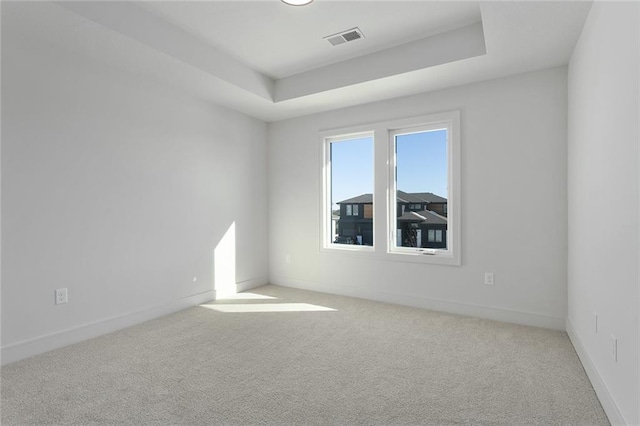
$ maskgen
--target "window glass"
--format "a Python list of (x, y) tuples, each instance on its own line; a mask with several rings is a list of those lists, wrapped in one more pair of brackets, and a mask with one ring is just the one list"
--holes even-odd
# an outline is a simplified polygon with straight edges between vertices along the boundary
[[(447, 204), (448, 192), (448, 168), (447, 129), (440, 129), (419, 131), (409, 130), (394, 132), (395, 170), (395, 184), (397, 199), (395, 213), (396, 247), (432, 248), (447, 249), (442, 229), (433, 229), (434, 226), (447, 229), (448, 222), (443, 206)], [(403, 211), (400, 205), (404, 199), (413, 201), (409, 206), (409, 211)]]
[[(331, 241), (335, 244), (344, 244), (373, 246), (373, 187), (374, 183), (373, 166), (373, 135), (369, 134), (361, 137), (332, 138), (329, 143), (330, 161), (330, 194), (332, 211), (340, 210), (341, 205), (345, 206), (345, 217), (338, 218), (336, 224), (332, 229)], [(365, 215), (359, 218), (360, 204), (364, 204)]]

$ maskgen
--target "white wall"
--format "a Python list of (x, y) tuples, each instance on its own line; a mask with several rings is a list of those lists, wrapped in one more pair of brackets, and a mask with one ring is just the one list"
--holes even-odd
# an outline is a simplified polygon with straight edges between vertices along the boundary
[[(639, 222), (638, 97), (638, 3), (595, 2), (570, 61), (568, 79), (569, 92), (568, 205), (569, 230), (568, 291), (568, 315), (567, 328), (612, 423), (639, 424), (638, 365), (640, 355), (638, 351)], [(613, 360), (611, 334), (618, 338), (618, 361)], [(594, 313), (598, 314), (598, 331), (596, 335)]]
[[(532, 73), (274, 123), (269, 126), (269, 209), (270, 281), (277, 284), (419, 306), (528, 324), (563, 329), (566, 313), (567, 212), (566, 175), (566, 67)], [(319, 252), (320, 130), (460, 109), (461, 114), (462, 178), (462, 267), (381, 261), (359, 256)], [(496, 286), (484, 286), (484, 271), (495, 272)], [(285, 261), (285, 255), (291, 255), (291, 264)]]
[[(228, 266), (236, 255), (235, 281), (242, 287), (267, 283), (266, 123), (174, 93), (111, 68), (109, 63), (96, 63), (38, 39), (29, 40), (3, 30), (2, 39), (2, 337), (3, 362), (8, 362), (213, 298), (214, 249), (234, 222), (236, 239), (226, 243), (221, 257)], [(54, 306), (55, 288), (69, 288), (69, 304)], [(5, 7), (2, 19), (12, 19)]]

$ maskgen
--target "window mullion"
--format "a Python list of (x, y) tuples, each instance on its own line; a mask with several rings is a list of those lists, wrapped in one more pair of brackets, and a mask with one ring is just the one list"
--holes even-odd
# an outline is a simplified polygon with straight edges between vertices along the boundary
[(383, 256), (387, 251), (388, 245), (388, 202), (387, 198), (388, 178), (388, 163), (389, 159), (388, 148), (388, 130), (384, 127), (374, 129), (374, 177), (375, 181), (374, 192), (374, 233), (376, 241), (375, 252)]

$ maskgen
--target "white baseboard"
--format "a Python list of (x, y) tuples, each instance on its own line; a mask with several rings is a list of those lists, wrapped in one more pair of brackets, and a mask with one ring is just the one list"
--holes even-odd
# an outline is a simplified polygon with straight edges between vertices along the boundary
[(542, 314), (474, 304), (438, 299), (398, 294), (373, 290), (348, 287), (327, 286), (316, 282), (295, 279), (279, 276), (270, 276), (270, 284), (328, 293), (408, 306), (461, 315), (494, 320), (505, 322), (551, 329), (565, 331), (565, 317), (555, 317)]
[(249, 290), (268, 284), (268, 277), (260, 277), (236, 283), (236, 292), (243, 292)]
[(135, 325), (215, 299), (215, 291), (211, 290), (181, 298), (164, 304), (146, 308), (133, 312), (93, 322), (57, 332), (18, 342), (1, 347), (1, 363), (4, 365), (40, 354), (75, 343)]
[(580, 360), (587, 374), (609, 420), (612, 425), (625, 425), (630, 424), (625, 419), (591, 357), (579, 337), (573, 325), (568, 317), (566, 319), (566, 330)]

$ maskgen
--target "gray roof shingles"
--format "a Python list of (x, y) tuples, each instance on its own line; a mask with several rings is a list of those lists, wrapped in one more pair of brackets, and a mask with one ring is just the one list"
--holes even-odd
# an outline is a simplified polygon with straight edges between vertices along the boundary
[(447, 218), (429, 210), (424, 210), (417, 212), (406, 212), (396, 219), (399, 221), (408, 222), (413, 222), (429, 224), (438, 224), (447, 225)]
[(368, 194), (363, 194), (359, 196), (348, 199), (337, 203), (338, 204), (355, 204), (368, 203), (372, 203), (373, 201), (373, 194), (372, 194), (366, 193)]
[[(407, 193), (403, 191), (398, 191), (397, 198), (399, 202), (412, 203), (446, 203), (447, 199), (431, 193)], [(339, 204), (364, 204), (373, 202), (373, 195), (368, 193), (336, 203)]]

